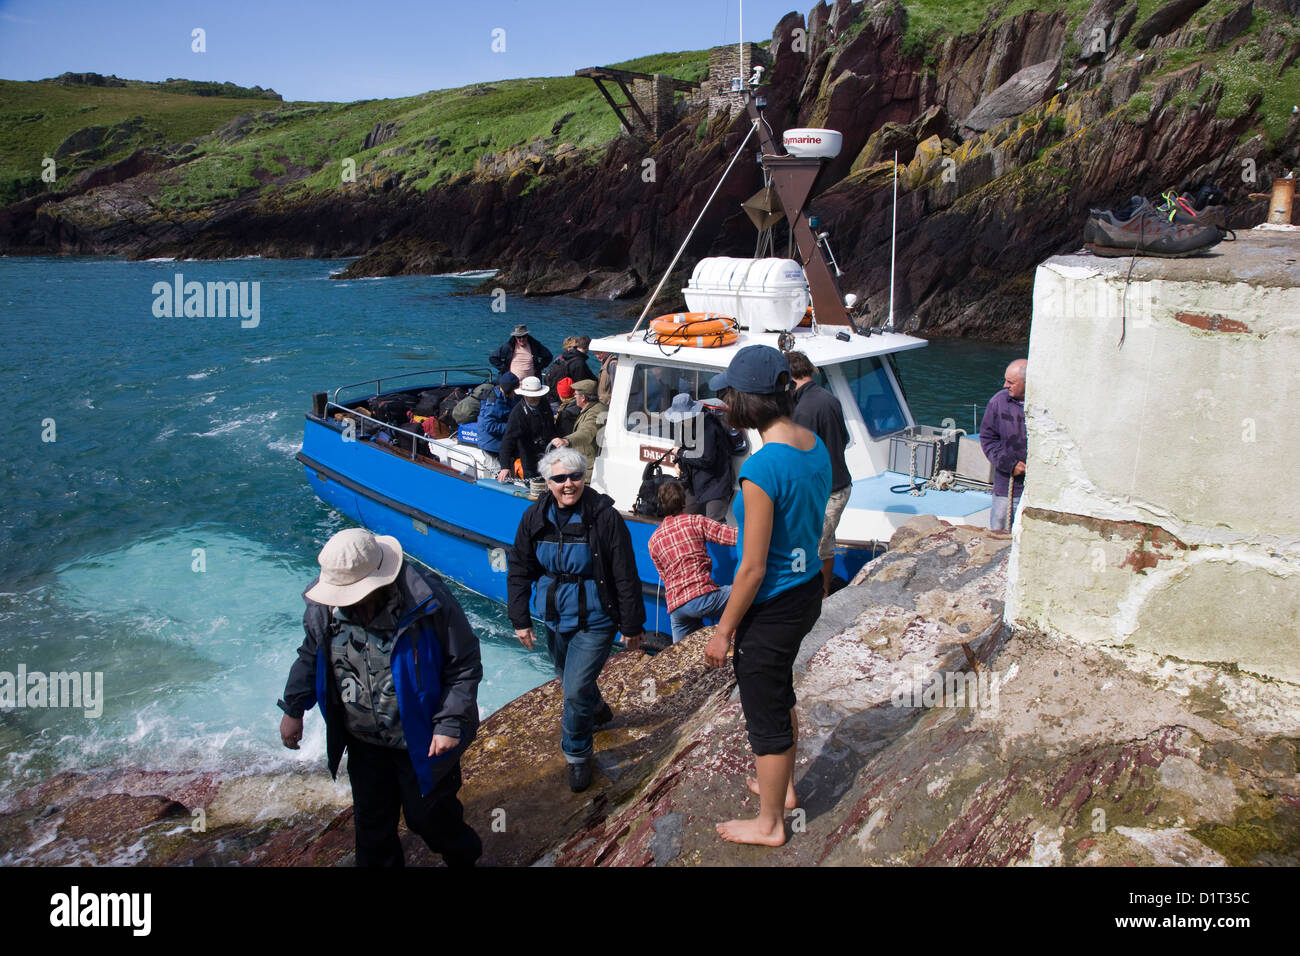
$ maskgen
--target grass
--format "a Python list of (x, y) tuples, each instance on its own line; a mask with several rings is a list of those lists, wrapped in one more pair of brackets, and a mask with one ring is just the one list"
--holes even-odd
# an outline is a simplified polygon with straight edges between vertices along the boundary
[[(133, 116), (147, 117), (147, 126), (130, 142), (93, 165), (122, 157), (145, 143), (176, 145), (196, 141), (193, 160), (166, 174), (156, 203), (167, 210), (200, 208), (262, 187), (257, 176), (282, 176), (293, 168), (315, 170), (293, 189), (319, 192), (341, 186), (343, 159), (354, 159), (360, 184), (369, 176), (398, 176), (422, 191), (470, 171), (479, 158), (539, 139), (552, 139), (581, 148), (601, 146), (622, 132), (620, 122), (590, 79), (569, 76), (500, 81), (394, 99), (341, 104), (281, 103), (277, 101), (175, 93), (172, 88), (207, 93), (225, 86), (184, 81), (150, 84), (128, 81), (126, 87), (60, 86), (52, 83), (0, 81), (0, 205), (47, 188), (40, 180), (41, 161), (74, 132), (90, 125), (113, 126)], [(615, 68), (698, 81), (707, 73), (708, 51), (665, 52), (609, 65)], [(232, 143), (205, 137), (238, 115), (253, 115), (244, 135)], [(362, 140), (378, 122), (398, 124), (396, 138), (363, 152)], [(80, 170), (60, 163), (59, 180)], [(558, 120), (568, 116), (558, 133), (551, 134)]]
[[(152, 141), (151, 131), (164, 143), (182, 143), (204, 135), (238, 115), (263, 106), (274, 107), (280, 104), (267, 100), (251, 101), (245, 98), (203, 97), (164, 92), (143, 84), (120, 87), (64, 86), (51, 83), (0, 80), (0, 199), (0, 204), (12, 202), (21, 188), (36, 189), (48, 188), (40, 180), (42, 158), (52, 155), (71, 134), (87, 126), (112, 127), (134, 116), (147, 117), (147, 134), (96, 161), (95, 165), (124, 157), (147, 140)], [(57, 170), (60, 182), (84, 168), (60, 162)]]

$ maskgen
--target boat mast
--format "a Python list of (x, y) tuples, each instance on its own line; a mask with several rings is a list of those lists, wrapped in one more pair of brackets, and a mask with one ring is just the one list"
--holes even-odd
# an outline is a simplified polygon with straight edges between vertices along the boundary
[(894, 156), (893, 181), (893, 223), (891, 229), (890, 291), (888, 322), (888, 330), (892, 332), (894, 328), (894, 296), (895, 274), (895, 258), (897, 214), (898, 154), (896, 150)]
[(823, 165), (823, 159), (778, 154), (777, 147), (768, 127), (759, 114), (756, 98), (761, 96), (761, 90), (752, 90), (745, 96), (745, 106), (753, 126), (759, 133), (762, 166), (772, 174), (772, 182), (794, 235), (809, 288), (817, 324), (847, 326), (861, 332), (848, 313), (834, 274), (828, 266), (820, 244), (812, 230), (804, 206)]

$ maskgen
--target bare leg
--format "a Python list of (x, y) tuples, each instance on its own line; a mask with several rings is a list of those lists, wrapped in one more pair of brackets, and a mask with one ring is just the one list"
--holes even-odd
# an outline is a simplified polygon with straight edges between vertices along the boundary
[[(793, 761), (791, 767), (791, 775), (788, 782), (784, 803), (784, 810), (794, 810), (799, 806), (793, 783)], [(790, 713), (794, 743), (792, 751), (797, 747), (798, 739), (798, 721), (795, 709), (791, 708)], [(751, 792), (761, 797), (759, 781), (753, 777), (748, 777), (745, 783)]]
[(715, 829), (724, 839), (737, 843), (772, 846), (781, 846), (786, 841), (782, 795), (786, 792), (792, 776), (796, 749), (792, 746), (781, 754), (760, 756), (756, 757), (760, 803), (759, 814), (755, 819), (733, 820), (717, 824)]
[(833, 572), (834, 558), (823, 561), (822, 566), (822, 572), (824, 588), (824, 597), (829, 597), (833, 578)]

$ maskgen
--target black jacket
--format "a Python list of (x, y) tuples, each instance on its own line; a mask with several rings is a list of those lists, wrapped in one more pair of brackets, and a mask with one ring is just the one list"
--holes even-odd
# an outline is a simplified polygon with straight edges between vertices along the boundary
[[(534, 369), (532, 374), (541, 379), (544, 370), (551, 364), (553, 356), (551, 352), (532, 336), (525, 336), (531, 350)], [(491, 363), (499, 372), (503, 373), (509, 370), (515, 350), (515, 337), (511, 336), (489, 359)]]
[(702, 433), (689, 436), (691, 440), (682, 442), (683, 453), (678, 463), (684, 467), (689, 487), (696, 500), (701, 503), (719, 499), (730, 500), (734, 486), (732, 472), (731, 445), (727, 430), (713, 413), (705, 411), (695, 416)]
[(586, 359), (586, 355), (577, 349), (571, 349), (561, 353), (547, 369), (543, 381), (553, 390), (561, 379), (568, 377), (575, 383), (584, 380), (596, 380), (596, 375), (591, 371)]
[[(641, 580), (638, 573), (630, 534), (622, 518), (614, 508), (612, 499), (587, 487), (579, 501), (583, 523), (587, 529), (598, 593), (605, 610), (621, 633), (635, 635), (643, 632), (645, 617)], [(522, 515), (508, 561), (508, 615), (515, 629), (532, 627), (532, 619), (529, 607), (533, 583), (545, 573), (536, 556), (536, 540), (546, 528), (545, 509), (554, 498), (548, 490)]]
[(521, 459), (525, 478), (532, 478), (538, 475), (537, 463), (550, 441), (557, 436), (555, 421), (549, 406), (543, 398), (535, 408), (528, 406), (526, 399), (521, 399), (509, 415), (498, 453), (502, 466), (509, 469), (516, 458)]
[(814, 432), (825, 444), (831, 460), (831, 491), (838, 491), (851, 484), (852, 478), (845, 460), (845, 449), (849, 439), (842, 408), (838, 399), (826, 389), (811, 380), (795, 392), (794, 422)]

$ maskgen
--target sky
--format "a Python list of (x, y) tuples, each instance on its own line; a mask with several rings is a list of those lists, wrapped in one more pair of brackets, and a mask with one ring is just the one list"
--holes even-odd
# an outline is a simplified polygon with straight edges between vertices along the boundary
[[(35, 80), (69, 72), (97, 72), (131, 79), (156, 80), (177, 77), (273, 88), (287, 100), (352, 100), (397, 97), (491, 80), (572, 74), (575, 69), (612, 63), (654, 53), (705, 48), (738, 41), (738, 0), (305, 0), (197, 2), (191, 0), (0, 0), (0, 79)], [(806, 15), (814, 0), (749, 0), (743, 4), (745, 40), (768, 40), (779, 18), (794, 9)], [(203, 52), (197, 52), (194, 30), (201, 30)]]

